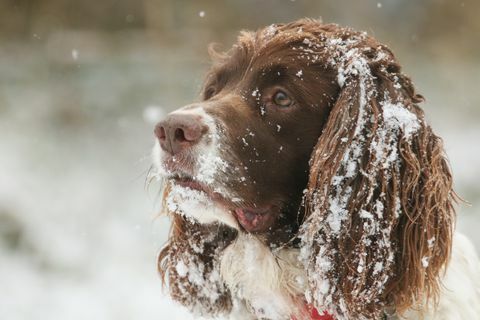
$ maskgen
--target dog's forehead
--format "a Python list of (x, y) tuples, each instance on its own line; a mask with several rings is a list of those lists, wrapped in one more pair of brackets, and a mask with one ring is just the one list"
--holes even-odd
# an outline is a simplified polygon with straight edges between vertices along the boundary
[(276, 41), (273, 40), (256, 44), (253, 48), (244, 44), (236, 44), (229, 50), (227, 55), (223, 56), (221, 60), (214, 60), (207, 77), (207, 82), (212, 81), (221, 82), (230, 79), (237, 78), (241, 81), (249, 76), (259, 77), (268, 75), (272, 73), (275, 75), (290, 75), (294, 77), (300, 77), (311, 70), (310, 66), (322, 64), (321, 54), (311, 51), (306, 53), (305, 47), (302, 47), (301, 42), (293, 42), (285, 44), (280, 44)]

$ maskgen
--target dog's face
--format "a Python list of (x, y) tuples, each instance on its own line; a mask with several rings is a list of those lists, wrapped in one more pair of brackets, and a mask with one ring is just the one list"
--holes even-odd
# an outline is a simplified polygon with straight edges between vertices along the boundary
[[(329, 71), (326, 64), (314, 63), (296, 49), (303, 45), (304, 37), (289, 41), (275, 41), (265, 31), (255, 34), (243, 34), (236, 45), (226, 54), (217, 58), (206, 78), (201, 100), (171, 113), (155, 129), (157, 140), (155, 162), (173, 184), (183, 201), (178, 186), (195, 190), (192, 194), (197, 202), (212, 202), (217, 209), (217, 217), (212, 217), (202, 222), (211, 222), (216, 219), (250, 232), (261, 233), (281, 230), (287, 233), (295, 232), (298, 225), (298, 210), (303, 190), (307, 183), (309, 167), (308, 161), (328, 116), (331, 105), (339, 89), (336, 79), (336, 73)], [(182, 211), (189, 211), (184, 205)]]

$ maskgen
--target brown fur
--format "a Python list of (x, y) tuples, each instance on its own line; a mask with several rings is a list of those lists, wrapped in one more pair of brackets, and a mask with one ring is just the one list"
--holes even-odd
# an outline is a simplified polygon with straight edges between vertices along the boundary
[[(400, 102), (419, 118), (421, 127), (410, 143), (401, 135), (397, 146), (401, 161), (400, 168), (393, 165), (383, 170), (374, 168), (375, 156), (367, 147), (362, 155), (361, 168), (371, 176), (359, 173), (341, 187), (352, 186), (353, 192), (348, 203), (348, 215), (338, 238), (329, 238), (323, 229), (316, 230), (316, 237), (323, 238), (327, 253), (334, 262), (330, 276), (337, 285), (331, 305), (339, 309), (340, 301), (344, 300), (349, 318), (377, 319), (386, 307), (394, 307), (399, 315), (409, 308), (422, 306), (424, 302), (437, 299), (440, 288), (439, 276), (449, 259), (455, 214), (452, 204), (455, 198), (452, 188), (452, 180), (449, 168), (444, 156), (442, 142), (425, 122), (423, 112), (416, 104), (424, 99), (415, 92), (409, 78), (400, 73), (400, 66), (390, 51), (369, 36), (356, 44), (362, 50), (374, 77), (374, 81), (366, 84), (374, 89), (375, 95), (366, 106), (366, 112), (375, 117), (361, 133), (365, 136), (375, 137), (375, 133), (383, 120), (380, 115), (382, 110), (380, 102), (386, 98)], [(321, 214), (327, 211), (328, 197), (346, 190), (336, 190), (331, 186), (333, 177), (340, 169), (340, 162), (352, 141), (359, 112), (360, 83), (358, 77), (348, 79), (332, 111), (313, 153), (305, 206), (307, 211), (305, 230), (312, 233), (308, 224), (314, 214)], [(379, 247), (376, 239), (372, 239), (372, 246), (365, 246), (362, 240), (365, 236), (365, 220), (358, 216), (361, 209), (372, 212), (376, 200), (381, 201), (385, 209), (381, 228), (389, 230), (395, 255), (393, 261), (388, 261), (388, 252)], [(336, 29), (332, 36), (340, 38), (359, 34), (347, 29)], [(395, 213), (395, 195), (399, 195), (402, 214), (397, 220)], [(383, 263), (384, 269), (377, 275), (373, 275), (375, 262)], [(360, 255), (365, 255), (367, 261), (362, 271), (358, 272)], [(374, 281), (385, 279), (384, 290), (374, 288)], [(386, 58), (379, 61), (372, 61), (379, 51), (384, 51)], [(422, 257), (430, 257), (428, 267), (422, 267)], [(401, 89), (394, 88), (393, 77), (398, 77)], [(434, 237), (436, 242), (429, 247), (428, 240)], [(347, 143), (342, 143), (342, 138), (346, 138)], [(380, 193), (385, 193), (385, 197), (380, 197)], [(340, 315), (345, 311), (337, 310)]]
[[(224, 226), (216, 225), (205, 226), (189, 221), (184, 217), (172, 214), (172, 223), (168, 242), (161, 251), (158, 257), (158, 269), (161, 275), (164, 286), (168, 285), (169, 293), (172, 298), (186, 307), (192, 312), (207, 316), (221, 315), (231, 311), (232, 303), (229, 291), (222, 282), (210, 281), (206, 283), (197, 283), (189, 278), (189, 274), (180, 276), (177, 270), (177, 264), (181, 262), (190, 267), (195, 266), (199, 270), (204, 279), (212, 279), (212, 273), (218, 274), (218, 262), (219, 253), (236, 237), (236, 232)], [(168, 186), (164, 191), (166, 195), (169, 191)]]
[[(307, 267), (312, 302), (320, 310), (326, 308), (337, 316), (352, 319), (376, 319), (382, 315), (384, 309), (393, 307), (400, 314), (406, 310), (437, 299), (440, 288), (439, 275), (449, 260), (453, 225), (455, 218), (451, 175), (444, 154), (441, 140), (425, 122), (423, 112), (418, 105), (423, 99), (415, 90), (409, 78), (401, 73), (400, 66), (389, 49), (372, 38), (347, 28), (322, 24), (315, 20), (305, 19), (284, 25), (276, 25), (273, 35), (266, 28), (253, 33), (243, 32), (230, 53), (220, 54), (211, 50), (216, 62), (207, 77), (203, 94), (206, 111), (225, 122), (243, 123), (248, 121), (259, 135), (258, 148), (262, 154), (273, 157), (266, 165), (250, 163), (248, 173), (258, 181), (254, 188), (229, 181), (228, 186), (242, 191), (249, 203), (275, 195), (281, 204), (290, 203), (293, 207), (285, 206), (283, 218), (278, 218), (273, 228), (265, 231), (268, 246), (282, 238), (281, 244), (298, 245), (297, 232), (303, 244), (310, 246)], [(248, 105), (255, 105), (256, 101), (242, 101), (231, 96), (258, 82), (260, 78), (249, 76), (269, 65), (274, 65), (277, 59), (304, 70), (305, 81), (296, 83), (303, 105), (308, 106), (317, 102), (320, 108), (300, 122), (289, 120), (292, 125), (305, 126), (304, 141), (297, 149), (285, 158), (286, 170), (279, 166), (277, 175), (264, 173), (278, 170), (270, 164), (281, 166), (268, 148), (271, 143), (260, 122), (257, 128)], [(218, 292), (218, 301), (213, 301), (203, 296), (200, 288), (175, 272), (176, 264), (193, 256), (196, 264), (202, 264), (205, 280), (216, 267), (221, 251), (235, 238), (236, 232), (221, 226), (201, 226), (174, 215), (169, 241), (160, 254), (158, 266), (164, 279), (168, 278), (171, 297), (193, 310), (212, 315), (228, 312), (232, 306), (230, 294), (222, 283), (214, 283), (212, 288)], [(420, 129), (408, 140), (399, 132), (390, 132), (398, 141), (399, 162), (392, 162), (388, 168), (380, 168), (370, 148), (383, 124), (382, 105), (386, 100), (403, 105), (419, 119)], [(336, 72), (331, 60), (342, 59), (335, 48), (323, 45), (330, 39), (356, 39), (349, 49), (357, 48), (360, 56), (367, 61), (372, 77), (361, 83), (359, 76), (349, 75), (341, 89), (335, 81)], [(362, 170), (343, 182), (336, 188), (332, 186), (332, 178), (348, 170), (340, 164), (345, 154), (358, 139), (354, 134), (360, 114), (361, 85), (375, 94), (365, 104), (365, 111), (374, 118), (362, 130), (361, 135), (366, 139), (359, 164)], [(347, 186), (353, 188), (348, 203), (348, 216), (338, 234), (333, 234), (326, 226), (329, 198), (345, 194)], [(322, 249), (323, 256), (333, 262), (331, 270), (324, 276), (333, 285), (330, 302), (321, 301), (313, 294), (319, 287), (316, 259)], [(362, 209), (371, 213), (379, 201), (385, 209), (378, 228), (386, 231), (380, 239), (378, 232), (369, 237), (369, 225), (359, 215)], [(230, 131), (234, 154), (246, 163), (253, 155), (241, 147)], [(291, 48), (304, 46), (305, 38), (315, 44), (308, 52)], [(294, 183), (280, 175), (290, 168), (295, 170)], [(395, 214), (397, 196), (400, 200), (401, 216)], [(307, 188), (302, 207), (299, 201), (306, 184)], [(421, 266), (423, 257), (429, 257), (428, 267)], [(391, 242), (390, 247), (379, 245), (385, 238)], [(374, 274), (376, 263), (383, 264), (382, 270)], [(361, 267), (360, 256), (366, 257)], [(199, 244), (204, 250), (194, 250)], [(372, 245), (364, 245), (367, 238)], [(388, 257), (393, 251), (393, 260)]]

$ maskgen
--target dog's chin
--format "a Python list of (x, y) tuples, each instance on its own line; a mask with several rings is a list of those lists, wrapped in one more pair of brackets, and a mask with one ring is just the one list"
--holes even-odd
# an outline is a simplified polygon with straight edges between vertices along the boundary
[(274, 224), (276, 215), (275, 212), (276, 211), (273, 206), (268, 206), (263, 208), (238, 208), (233, 210), (233, 214), (234, 214), (239, 224), (248, 232), (256, 233), (260, 233), (266, 231)]
[(227, 206), (223, 205), (219, 195), (213, 193), (208, 189), (193, 180), (173, 179), (169, 179), (167, 183), (169, 184), (169, 191), (165, 200), (168, 211), (172, 213), (181, 215), (193, 222), (203, 224), (221, 223), (238, 230), (239, 226), (238, 223), (231, 213)]

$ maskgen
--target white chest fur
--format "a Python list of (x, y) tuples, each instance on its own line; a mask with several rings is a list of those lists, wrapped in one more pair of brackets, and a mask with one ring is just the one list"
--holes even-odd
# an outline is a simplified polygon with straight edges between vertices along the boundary
[(457, 232), (453, 239), (452, 256), (442, 280), (442, 290), (439, 298), (438, 305), (434, 308), (430, 306), (423, 310), (418, 311), (413, 309), (407, 312), (402, 319), (409, 320), (423, 319), (426, 320), (467, 320), (480, 319), (480, 262), (474, 247), (470, 241), (463, 235)]
[[(274, 320), (290, 319), (292, 315), (296, 315), (299, 320), (305, 312), (302, 298), (306, 283), (303, 269), (298, 259), (298, 249), (281, 249), (273, 251), (254, 236), (242, 233), (237, 238), (224, 252), (221, 259), (221, 276), (232, 293), (233, 297), (237, 299), (236, 304), (245, 304), (249, 312), (257, 318), (266, 318)], [(236, 315), (237, 319), (250, 319), (251, 315)]]
[[(221, 260), (221, 275), (224, 281), (231, 291), (235, 307), (229, 319), (242, 320), (249, 320), (261, 318), (276, 320), (291, 319), (292, 314), (298, 319), (307, 319), (302, 298), (305, 291), (306, 279), (302, 266), (298, 259), (299, 250), (290, 248), (282, 249), (272, 251), (256, 237), (248, 234), (240, 234), (234, 242), (224, 251)], [(480, 319), (480, 263), (472, 244), (462, 235), (457, 233), (454, 238), (453, 245), (452, 259), (443, 278), (443, 288), (436, 308), (428, 308), (421, 310), (411, 310), (406, 312), (402, 319), (448, 320), (461, 320)]]

